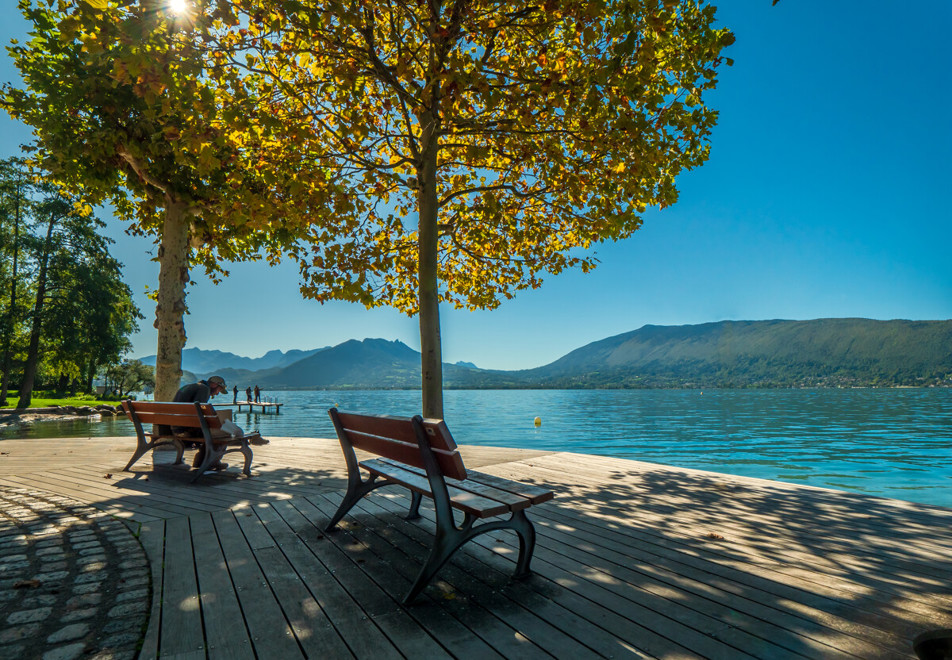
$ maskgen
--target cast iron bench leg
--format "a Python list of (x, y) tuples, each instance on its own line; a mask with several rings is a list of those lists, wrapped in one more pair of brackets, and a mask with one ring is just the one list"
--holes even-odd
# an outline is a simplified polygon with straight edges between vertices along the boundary
[(347, 491), (337, 511), (329, 523), (325, 528), (325, 532), (332, 531), (340, 520), (346, 515), (348, 511), (368, 493), (378, 487), (392, 483), (387, 480), (377, 481), (377, 475), (372, 475), (365, 481), (358, 480), (349, 482)]
[(419, 509), (422, 499), (422, 494), (415, 491), (411, 491), (411, 504), (405, 520), (415, 520), (421, 518), (419, 511)]
[(467, 513), (460, 528), (443, 526), (438, 523), (433, 547), (427, 560), (411, 588), (402, 601), (403, 606), (409, 605), (427, 585), (454, 553), (467, 542), (479, 535), (498, 530), (513, 530), (519, 538), (519, 553), (516, 569), (513, 575), (513, 579), (523, 579), (531, 576), (530, 563), (534, 551), (535, 539), (534, 526), (525, 514), (525, 510), (520, 510), (513, 513), (509, 520), (488, 522), (474, 528), (475, 517)]
[(123, 470), (126, 471), (130, 471), (131, 466), (149, 450), (152, 448), (150, 443), (147, 443), (140, 439), (139, 438), (137, 447), (132, 457)]
[(535, 543), (535, 533), (534, 526), (526, 515), (525, 510), (519, 510), (513, 514), (510, 522), (512, 529), (518, 534), (520, 541), (520, 547), (516, 570), (513, 578), (520, 579), (531, 576), (530, 563), (533, 555)]
[(248, 443), (247, 439), (245, 439), (240, 447), (240, 451), (244, 457), (244, 463), (243, 472), (247, 477), (251, 477), (250, 465), (251, 465), (253, 454)]

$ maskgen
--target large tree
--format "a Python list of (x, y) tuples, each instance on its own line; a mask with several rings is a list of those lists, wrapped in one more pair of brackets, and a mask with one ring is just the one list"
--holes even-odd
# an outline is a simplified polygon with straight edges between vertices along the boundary
[(309, 191), (315, 179), (307, 169), (262, 168), (258, 149), (269, 140), (268, 127), (251, 125), (249, 105), (256, 101), (240, 94), (247, 88), (233, 83), (228, 70), (211, 77), (195, 35), (205, 15), (176, 16), (164, 2), (120, 3), (100, 0), (19, 0), (20, 9), (33, 26), (30, 42), (9, 49), (25, 83), (23, 89), (5, 85), (2, 103), (12, 116), (32, 126), (40, 149), (37, 157), (61, 184), (93, 203), (111, 201), (119, 218), (127, 222), (131, 230), (157, 236), (160, 267), (155, 324), (157, 330), (156, 399), (170, 399), (179, 386), (186, 306), (185, 297), (191, 265), (200, 262), (213, 278), (223, 272), (220, 261), (259, 257), (262, 251), (275, 259), (281, 245), (293, 237), (296, 218), (320, 219), (307, 202), (321, 197), (310, 193), (297, 200), (274, 192), (279, 181), (293, 190)]
[(26, 234), (24, 226), (32, 180), (23, 158), (10, 158), (0, 161), (0, 286), (0, 355), (0, 406), (7, 406), (7, 396), (18, 328), (25, 318), (21, 279), (21, 234)]
[(65, 196), (49, 184), (35, 184), (30, 206), (31, 231), (24, 238), (24, 252), (29, 258), (29, 269), (24, 269), (32, 295), (29, 336), (21, 381), (18, 408), (29, 408), (41, 363), (65, 383), (85, 379), (88, 384), (89, 365), (118, 361), (121, 353), (129, 346), (128, 338), (137, 328), (136, 322), (141, 316), (132, 301), (131, 292), (122, 280), (121, 264), (111, 257), (108, 249), (112, 241), (99, 233), (105, 224), (93, 215), (90, 208), (79, 200)]
[(422, 354), (423, 414), (442, 418), (440, 300), (470, 308), (492, 308), (521, 289), (540, 286), (542, 276), (575, 266), (587, 270), (595, 266), (595, 256), (583, 251), (598, 242), (626, 238), (640, 227), (646, 207), (671, 205), (677, 200), (676, 176), (705, 162), (716, 114), (703, 100), (715, 84), (722, 49), (734, 40), (729, 30), (715, 27), (714, 7), (693, 0), (454, 0), (390, 0), (358, 3), (335, 0), (237, 0), (214, 11), (221, 23), (211, 54), (221, 71), (244, 67), (243, 84), (257, 84), (254, 94), (269, 98), (268, 115), (294, 129), (296, 156), (324, 167), (332, 179), (347, 182), (353, 191), (348, 205), (335, 210), (348, 231), (329, 236), (325, 226), (314, 227), (311, 248), (299, 250), (305, 295), (321, 300), (341, 297), (370, 305), (385, 304), (419, 316)]

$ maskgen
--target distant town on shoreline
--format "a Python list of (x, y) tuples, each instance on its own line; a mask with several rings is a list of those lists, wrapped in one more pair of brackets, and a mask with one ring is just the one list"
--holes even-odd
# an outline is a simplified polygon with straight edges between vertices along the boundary
[[(724, 321), (695, 325), (669, 326), (647, 325), (637, 330), (597, 341), (575, 350), (549, 364), (537, 368), (513, 371), (481, 369), (467, 362), (443, 365), (445, 389), (562, 389), (842, 387), (921, 387), (952, 386), (952, 321), (875, 320), (846, 318), (809, 320)], [(240, 389), (256, 385), (266, 390), (311, 389), (419, 389), (420, 353), (399, 341), (366, 339), (313, 350), (272, 351), (256, 359), (220, 351), (191, 348), (182, 352), (185, 378), (191, 380), (218, 374)], [(154, 364), (154, 355), (141, 359), (146, 364)]]

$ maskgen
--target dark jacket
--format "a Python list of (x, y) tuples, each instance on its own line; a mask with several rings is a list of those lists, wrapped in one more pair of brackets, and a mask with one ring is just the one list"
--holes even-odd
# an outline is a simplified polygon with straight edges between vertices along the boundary
[[(207, 381), (202, 380), (196, 383), (189, 384), (182, 387), (177, 391), (173, 398), (173, 402), (196, 402), (205, 403), (209, 401), (211, 396), (211, 391)], [(163, 425), (157, 430), (161, 435), (165, 435), (187, 433), (195, 437), (201, 437), (201, 430), (196, 428), (180, 427), (170, 427)]]

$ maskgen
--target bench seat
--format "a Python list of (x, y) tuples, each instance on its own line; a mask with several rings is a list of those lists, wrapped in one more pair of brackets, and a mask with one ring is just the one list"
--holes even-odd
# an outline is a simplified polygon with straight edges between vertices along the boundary
[[(507, 514), (553, 498), (554, 494), (544, 489), (486, 474), (468, 470), (466, 480), (445, 478), (451, 507), (481, 519)], [(371, 473), (395, 482), (429, 498), (433, 496), (425, 470), (404, 465), (389, 459), (373, 459), (359, 462), (360, 466)]]

